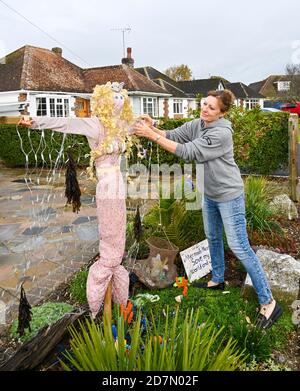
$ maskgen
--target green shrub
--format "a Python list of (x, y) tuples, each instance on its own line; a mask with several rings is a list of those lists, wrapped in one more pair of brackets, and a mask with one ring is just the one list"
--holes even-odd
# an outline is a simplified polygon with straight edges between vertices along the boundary
[(277, 232), (282, 233), (282, 230), (280, 226), (276, 221), (272, 220), (274, 213), (269, 205), (276, 193), (276, 187), (272, 186), (265, 178), (261, 177), (248, 176), (245, 181), (245, 198), (246, 216), (248, 228), (253, 231), (257, 231), (263, 235), (266, 232)]
[(286, 167), (288, 163), (288, 120), (289, 114), (284, 112), (278, 113), (269, 113), (263, 112), (258, 108), (251, 110), (244, 110), (240, 108), (234, 107), (229, 112), (226, 117), (231, 121), (234, 132), (234, 147), (235, 159), (239, 167), (243, 170), (247, 172), (262, 174), (269, 174), (279, 168)]
[(213, 323), (202, 325), (199, 321), (199, 311), (186, 310), (180, 332), (178, 332), (178, 310), (173, 318), (166, 317), (163, 332), (161, 345), (153, 322), (153, 332), (148, 330), (144, 338), (141, 332), (141, 313), (138, 313), (137, 319), (129, 331), (131, 338), (130, 348), (126, 350), (125, 333), (125, 325), (123, 317), (118, 316), (117, 323), (118, 336), (117, 345), (114, 340), (111, 328), (106, 322), (102, 325), (97, 325), (91, 320), (86, 320), (85, 324), (80, 322), (80, 328), (78, 332), (74, 326), (70, 330), (72, 337), (70, 342), (71, 350), (64, 355), (69, 362), (61, 362), (64, 370), (71, 370), (71, 365), (80, 371), (205, 371), (212, 370), (233, 371), (240, 367), (245, 360), (244, 353), (238, 350), (235, 341), (231, 338), (225, 342), (223, 338), (224, 329), (216, 330)]
[(240, 370), (243, 371), (277, 371), (275, 372), (282, 371), (290, 371), (293, 370), (289, 367), (287, 365), (275, 362), (274, 360), (270, 358), (266, 360), (267, 361), (261, 363), (257, 362), (256, 358), (254, 356), (250, 363), (245, 363), (241, 366)]
[[(151, 209), (144, 219), (143, 223), (147, 228), (150, 236), (158, 236), (164, 238), (167, 236), (170, 241), (178, 247), (180, 251), (181, 251), (205, 239), (204, 226), (203, 228), (202, 210), (186, 210), (185, 204), (185, 200), (175, 200), (172, 202), (167, 202), (171, 200), (163, 200), (162, 199), (160, 209), (158, 205)], [(162, 228), (159, 227), (160, 219), (160, 213), (161, 215)]]
[[(227, 115), (232, 124), (234, 131), (234, 148), (236, 161), (240, 168), (246, 172), (268, 174), (279, 168), (287, 166), (288, 160), (288, 119), (289, 113), (265, 113), (256, 108), (252, 110), (243, 110), (233, 107)], [(42, 165), (41, 151), (45, 149), (43, 153), (45, 161), (49, 164), (49, 159), (54, 162), (61, 144), (63, 135), (49, 130), (44, 130), (46, 145), (41, 138), (41, 132), (37, 130), (30, 130), (30, 139), (28, 135), (28, 130), (24, 128), (19, 128), (24, 150), (29, 156), (29, 166)], [(25, 167), (25, 158), (20, 146), (20, 142), (15, 125), (0, 125), (0, 159), (9, 167)], [(85, 136), (76, 135), (67, 135), (65, 142), (65, 152), (67, 146), (76, 144), (75, 153), (75, 159), (79, 158), (79, 165), (88, 165), (90, 159), (84, 156), (91, 151)], [(159, 162), (171, 165), (176, 163), (182, 166), (184, 162), (183, 160), (143, 138), (140, 143), (150, 152), (150, 145), (153, 145), (151, 163), (158, 163), (157, 150), (159, 153)], [(167, 130), (175, 129), (191, 119), (169, 120), (161, 119), (159, 125), (160, 129)], [(138, 160), (135, 152), (128, 163), (132, 164)], [(32, 149), (38, 152), (36, 158)], [(48, 154), (52, 149), (51, 160)], [(149, 160), (149, 153), (147, 159)]]
[(29, 332), (29, 329), (25, 329), (25, 334), (20, 338), (17, 332), (18, 326), (18, 320), (14, 320), (11, 327), (11, 333), (13, 338), (19, 338), (21, 342), (25, 342), (33, 338), (38, 332), (42, 328), (47, 325), (53, 324), (59, 320), (63, 315), (73, 310), (73, 308), (70, 304), (57, 302), (48, 302), (38, 306), (32, 307), (32, 319), (30, 323), (31, 328), (31, 332)]
[[(42, 132), (38, 130), (29, 130), (25, 128), (19, 127), (18, 128), (22, 142), (22, 147), (15, 125), (0, 125), (0, 159), (9, 167), (24, 167), (26, 163), (25, 155), (22, 151), (22, 148), (28, 156), (28, 166), (42, 166), (43, 164), (42, 153), (47, 166), (54, 164), (59, 152), (63, 139), (63, 134), (58, 132), (53, 132), (50, 130), (44, 130), (44, 140), (42, 136), (41, 138)], [(64, 150), (66, 152), (68, 146), (73, 146), (72, 149), (74, 158), (79, 161), (80, 165), (88, 165), (89, 159), (84, 156), (90, 152), (89, 146), (85, 136), (77, 135), (68, 135), (65, 137)], [(64, 160), (64, 156), (62, 156), (62, 161)]]

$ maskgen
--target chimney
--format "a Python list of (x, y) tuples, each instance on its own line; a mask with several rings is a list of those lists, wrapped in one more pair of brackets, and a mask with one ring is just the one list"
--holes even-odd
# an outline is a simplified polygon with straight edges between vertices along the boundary
[(132, 50), (133, 49), (128, 47), (127, 50), (127, 56), (126, 58), (122, 58), (122, 64), (126, 64), (128, 66), (133, 68), (134, 66), (134, 61), (131, 56)]
[(53, 49), (52, 47), (52, 51), (58, 55), (58, 56), (62, 57), (62, 48), (58, 47), (54, 47)]

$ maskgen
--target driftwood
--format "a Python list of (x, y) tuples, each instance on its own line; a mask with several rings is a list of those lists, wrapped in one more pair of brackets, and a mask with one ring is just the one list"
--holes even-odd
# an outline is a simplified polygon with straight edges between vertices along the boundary
[(23, 344), (9, 360), (0, 367), (0, 371), (13, 371), (32, 370), (40, 364), (62, 339), (68, 328), (71, 325), (78, 319), (88, 312), (86, 311), (80, 311), (82, 312), (65, 314), (62, 318), (52, 325), (48, 326), (48, 325), (41, 329), (35, 337)]

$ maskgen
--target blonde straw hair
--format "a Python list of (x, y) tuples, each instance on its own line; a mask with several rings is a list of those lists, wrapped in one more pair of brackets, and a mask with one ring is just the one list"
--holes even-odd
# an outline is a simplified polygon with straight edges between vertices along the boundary
[(131, 108), (127, 90), (123, 89), (119, 92), (124, 97), (124, 102), (122, 110), (119, 114), (114, 114), (114, 92), (112, 89), (112, 83), (110, 81), (104, 85), (95, 85), (91, 99), (91, 104), (92, 114), (98, 118), (105, 130), (105, 137), (102, 142), (100, 142), (96, 149), (90, 153), (90, 164), (87, 170), (88, 175), (90, 179), (96, 180), (94, 166), (95, 160), (104, 155), (109, 153), (109, 147), (113, 141), (117, 141), (126, 145), (126, 153), (127, 157), (131, 153), (131, 149), (134, 144), (140, 145), (136, 136), (132, 136), (128, 134), (128, 127), (133, 124), (136, 118), (135, 118)]

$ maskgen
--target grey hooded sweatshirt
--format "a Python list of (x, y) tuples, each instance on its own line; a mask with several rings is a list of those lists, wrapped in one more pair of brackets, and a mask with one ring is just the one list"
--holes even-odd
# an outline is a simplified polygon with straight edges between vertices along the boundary
[(234, 160), (233, 145), (231, 122), (222, 117), (206, 126), (203, 120), (197, 119), (186, 123), (182, 126), (170, 131), (166, 131), (166, 137), (178, 143), (175, 154), (181, 158), (188, 161), (196, 161), (196, 163), (204, 164), (204, 194), (209, 198), (218, 202), (224, 202), (232, 200), (242, 194), (244, 190), (243, 181), (239, 169)]

